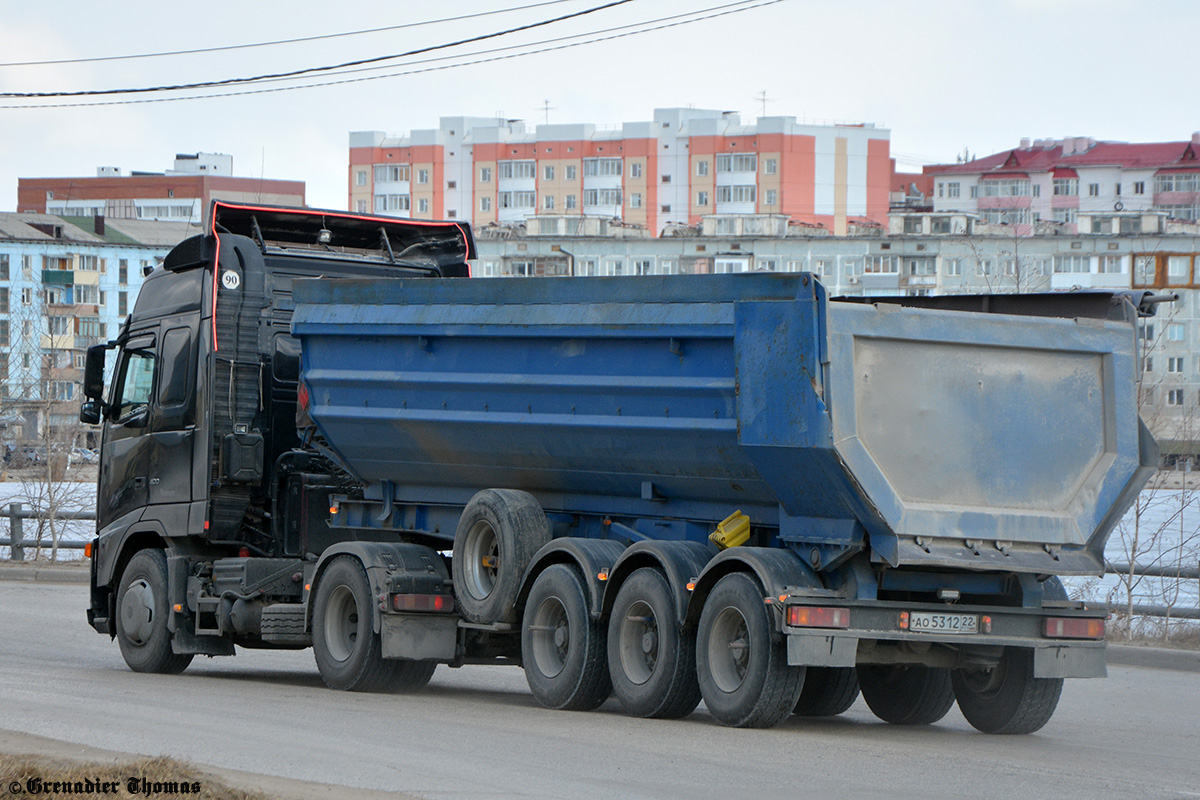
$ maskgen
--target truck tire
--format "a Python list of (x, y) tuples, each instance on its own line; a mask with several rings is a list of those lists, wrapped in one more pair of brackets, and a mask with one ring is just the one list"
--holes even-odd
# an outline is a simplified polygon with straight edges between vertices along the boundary
[(882, 720), (891, 724), (910, 725), (932, 724), (943, 718), (955, 701), (948, 669), (914, 665), (862, 665), (857, 668), (857, 676), (863, 698), (873, 713)]
[(642, 568), (633, 572), (622, 585), (616, 597), (608, 625), (607, 646), (608, 667), (615, 696), (629, 715), (646, 718), (678, 719), (690, 714), (700, 702), (700, 691), (695, 669), (695, 631), (683, 631), (678, 623), (674, 599), (665, 576), (658, 569)]
[(159, 549), (145, 549), (135, 554), (125, 568), (121, 576), (116, 602), (116, 633), (122, 655), (129, 668), (136, 672), (174, 674), (182, 673), (192, 661), (193, 654), (177, 654), (172, 651), (171, 634), (168, 628), (168, 590), (167, 563), (165, 553)]
[(320, 577), (315, 599), (312, 625), (314, 657), (322, 679), (332, 689), (369, 692), (389, 689), (395, 681), (395, 673), (402, 662), (382, 659), (379, 635), (374, 631), (372, 622), (373, 606), (372, 593), (363, 565), (353, 556), (341, 556), (332, 560)]
[(953, 690), (962, 714), (972, 726), (983, 733), (996, 734), (1028, 734), (1040, 729), (1051, 719), (1059, 700), (1063, 685), (1063, 678), (1035, 678), (1033, 667), (1034, 654), (1031, 648), (1005, 648), (999, 664), (990, 670), (955, 669), (951, 673)]
[(528, 685), (536, 700), (546, 708), (580, 711), (591, 710), (602, 704), (612, 691), (605, 653), (605, 637), (598, 622), (590, 615), (581, 575), (573, 567), (556, 563), (537, 576), (526, 603), (522, 627), (522, 658)]
[(548, 520), (536, 499), (526, 492), (506, 489), (489, 489), (477, 493), (465, 507), (457, 528), (453, 547), (452, 574), (459, 612), (469, 621), (483, 624), (516, 622), (519, 616), (514, 604), (526, 569), (534, 554), (551, 539)]
[(764, 603), (764, 592), (755, 579), (744, 573), (733, 573), (720, 579), (706, 599), (701, 615), (697, 637), (697, 673), (700, 690), (708, 710), (720, 724), (732, 727), (766, 728), (776, 725), (792, 713), (803, 687), (806, 668), (788, 665), (784, 641), (773, 636), (769, 609)]
[(814, 717), (835, 716), (841, 714), (850, 708), (859, 695), (859, 686), (855, 669), (851, 667), (838, 668), (828, 667), (808, 667), (805, 677), (802, 691), (793, 711), (796, 715)]

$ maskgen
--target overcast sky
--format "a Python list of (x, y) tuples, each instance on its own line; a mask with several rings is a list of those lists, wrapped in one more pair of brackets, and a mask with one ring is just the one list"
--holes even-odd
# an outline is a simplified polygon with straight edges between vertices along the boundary
[[(979, 156), (1016, 146), (1020, 139), (1080, 135), (1123, 141), (1183, 141), (1200, 128), (1195, 39), (1200, 26), (1200, 1), (1120, 2), (1116, 0), (841, 0), (783, 0), (759, 8), (640, 35), (482, 64), (297, 91), (157, 103), (49, 109), (31, 107), (35, 101), (0, 98), (0, 119), (0, 210), (15, 209), (17, 177), (93, 176), (98, 165), (156, 172), (170, 168), (175, 154), (201, 151), (233, 154), (235, 175), (306, 181), (310, 206), (346, 208), (348, 131), (436, 128), (439, 116), (500, 114), (534, 123), (549, 121), (612, 124), (649, 119), (655, 107), (690, 106), (740, 111), (746, 121), (760, 114), (765, 90), (767, 114), (822, 120), (874, 122), (891, 129), (892, 152), (903, 168), (953, 160), (966, 147)], [(114, 4), (64, 0), (50, 4), (3, 0), (0, 18), (0, 62), (60, 60), (228, 46), (392, 26), (529, 5), (539, 0), (378, 1), (213, 0), (197, 5), (128, 0)], [(385, 56), (512, 28), (602, 5), (608, 0), (570, 0), (496, 15), (301, 43), (166, 57), (71, 64), (0, 67), (2, 92), (67, 91), (144, 87), (244, 77)], [(725, 5), (733, 0), (636, 0), (580, 18), (416, 58), (450, 57), (436, 66), (480, 59), (468, 53), (587, 33)], [(144, 99), (152, 95), (61, 99), (65, 102)], [(416, 69), (391, 61), (385, 73)]]

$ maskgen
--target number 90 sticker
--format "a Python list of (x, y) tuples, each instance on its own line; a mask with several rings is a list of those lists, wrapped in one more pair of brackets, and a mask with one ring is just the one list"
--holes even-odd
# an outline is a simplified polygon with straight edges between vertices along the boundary
[(234, 270), (227, 270), (222, 274), (221, 279), (223, 287), (229, 290), (236, 290), (240, 284), (240, 276)]

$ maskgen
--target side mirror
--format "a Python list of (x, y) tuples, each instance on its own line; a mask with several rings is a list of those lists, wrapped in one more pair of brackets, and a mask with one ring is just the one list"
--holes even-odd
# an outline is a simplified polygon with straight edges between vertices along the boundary
[(104, 371), (107, 345), (100, 344), (91, 346), (87, 349), (85, 364), (83, 386), (83, 393), (86, 398), (98, 399), (102, 397), (104, 389)]
[(93, 425), (99, 424), (101, 416), (101, 401), (97, 398), (87, 398), (81, 405), (79, 416), (80, 422)]

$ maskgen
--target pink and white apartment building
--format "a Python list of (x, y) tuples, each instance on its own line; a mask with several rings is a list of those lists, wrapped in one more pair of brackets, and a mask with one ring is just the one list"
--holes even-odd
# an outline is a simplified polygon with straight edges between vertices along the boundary
[(1089, 217), (1091, 226), (1109, 226), (1080, 233), (1140, 233), (1141, 212), (1153, 212), (1177, 219), (1197, 221), (1200, 217), (1200, 132), (1187, 141), (1148, 143), (1098, 142), (1086, 137), (1038, 140), (1023, 139), (1018, 148), (959, 164), (927, 166), (923, 171), (934, 176), (933, 199), (934, 212), (963, 211), (978, 214), (983, 221), (1013, 225), (1015, 233), (1031, 232), (1038, 222), (1059, 222), (1075, 227), (1080, 213)]
[(643, 227), (656, 237), (669, 224), (695, 225), (709, 215), (777, 214), (844, 235), (850, 220), (867, 219), (886, 225), (892, 168), (889, 130), (871, 125), (809, 125), (784, 116), (759, 117), (754, 124), (743, 124), (736, 113), (687, 108), (655, 109), (653, 120), (603, 127), (592, 124), (542, 124), (529, 131), (521, 120), (443, 116), (438, 128), (394, 136), (376, 131), (350, 133), (349, 170), (349, 210), (423, 219), (465, 219), (477, 226), (520, 223), (538, 216), (589, 216), (618, 219), (624, 224)]

